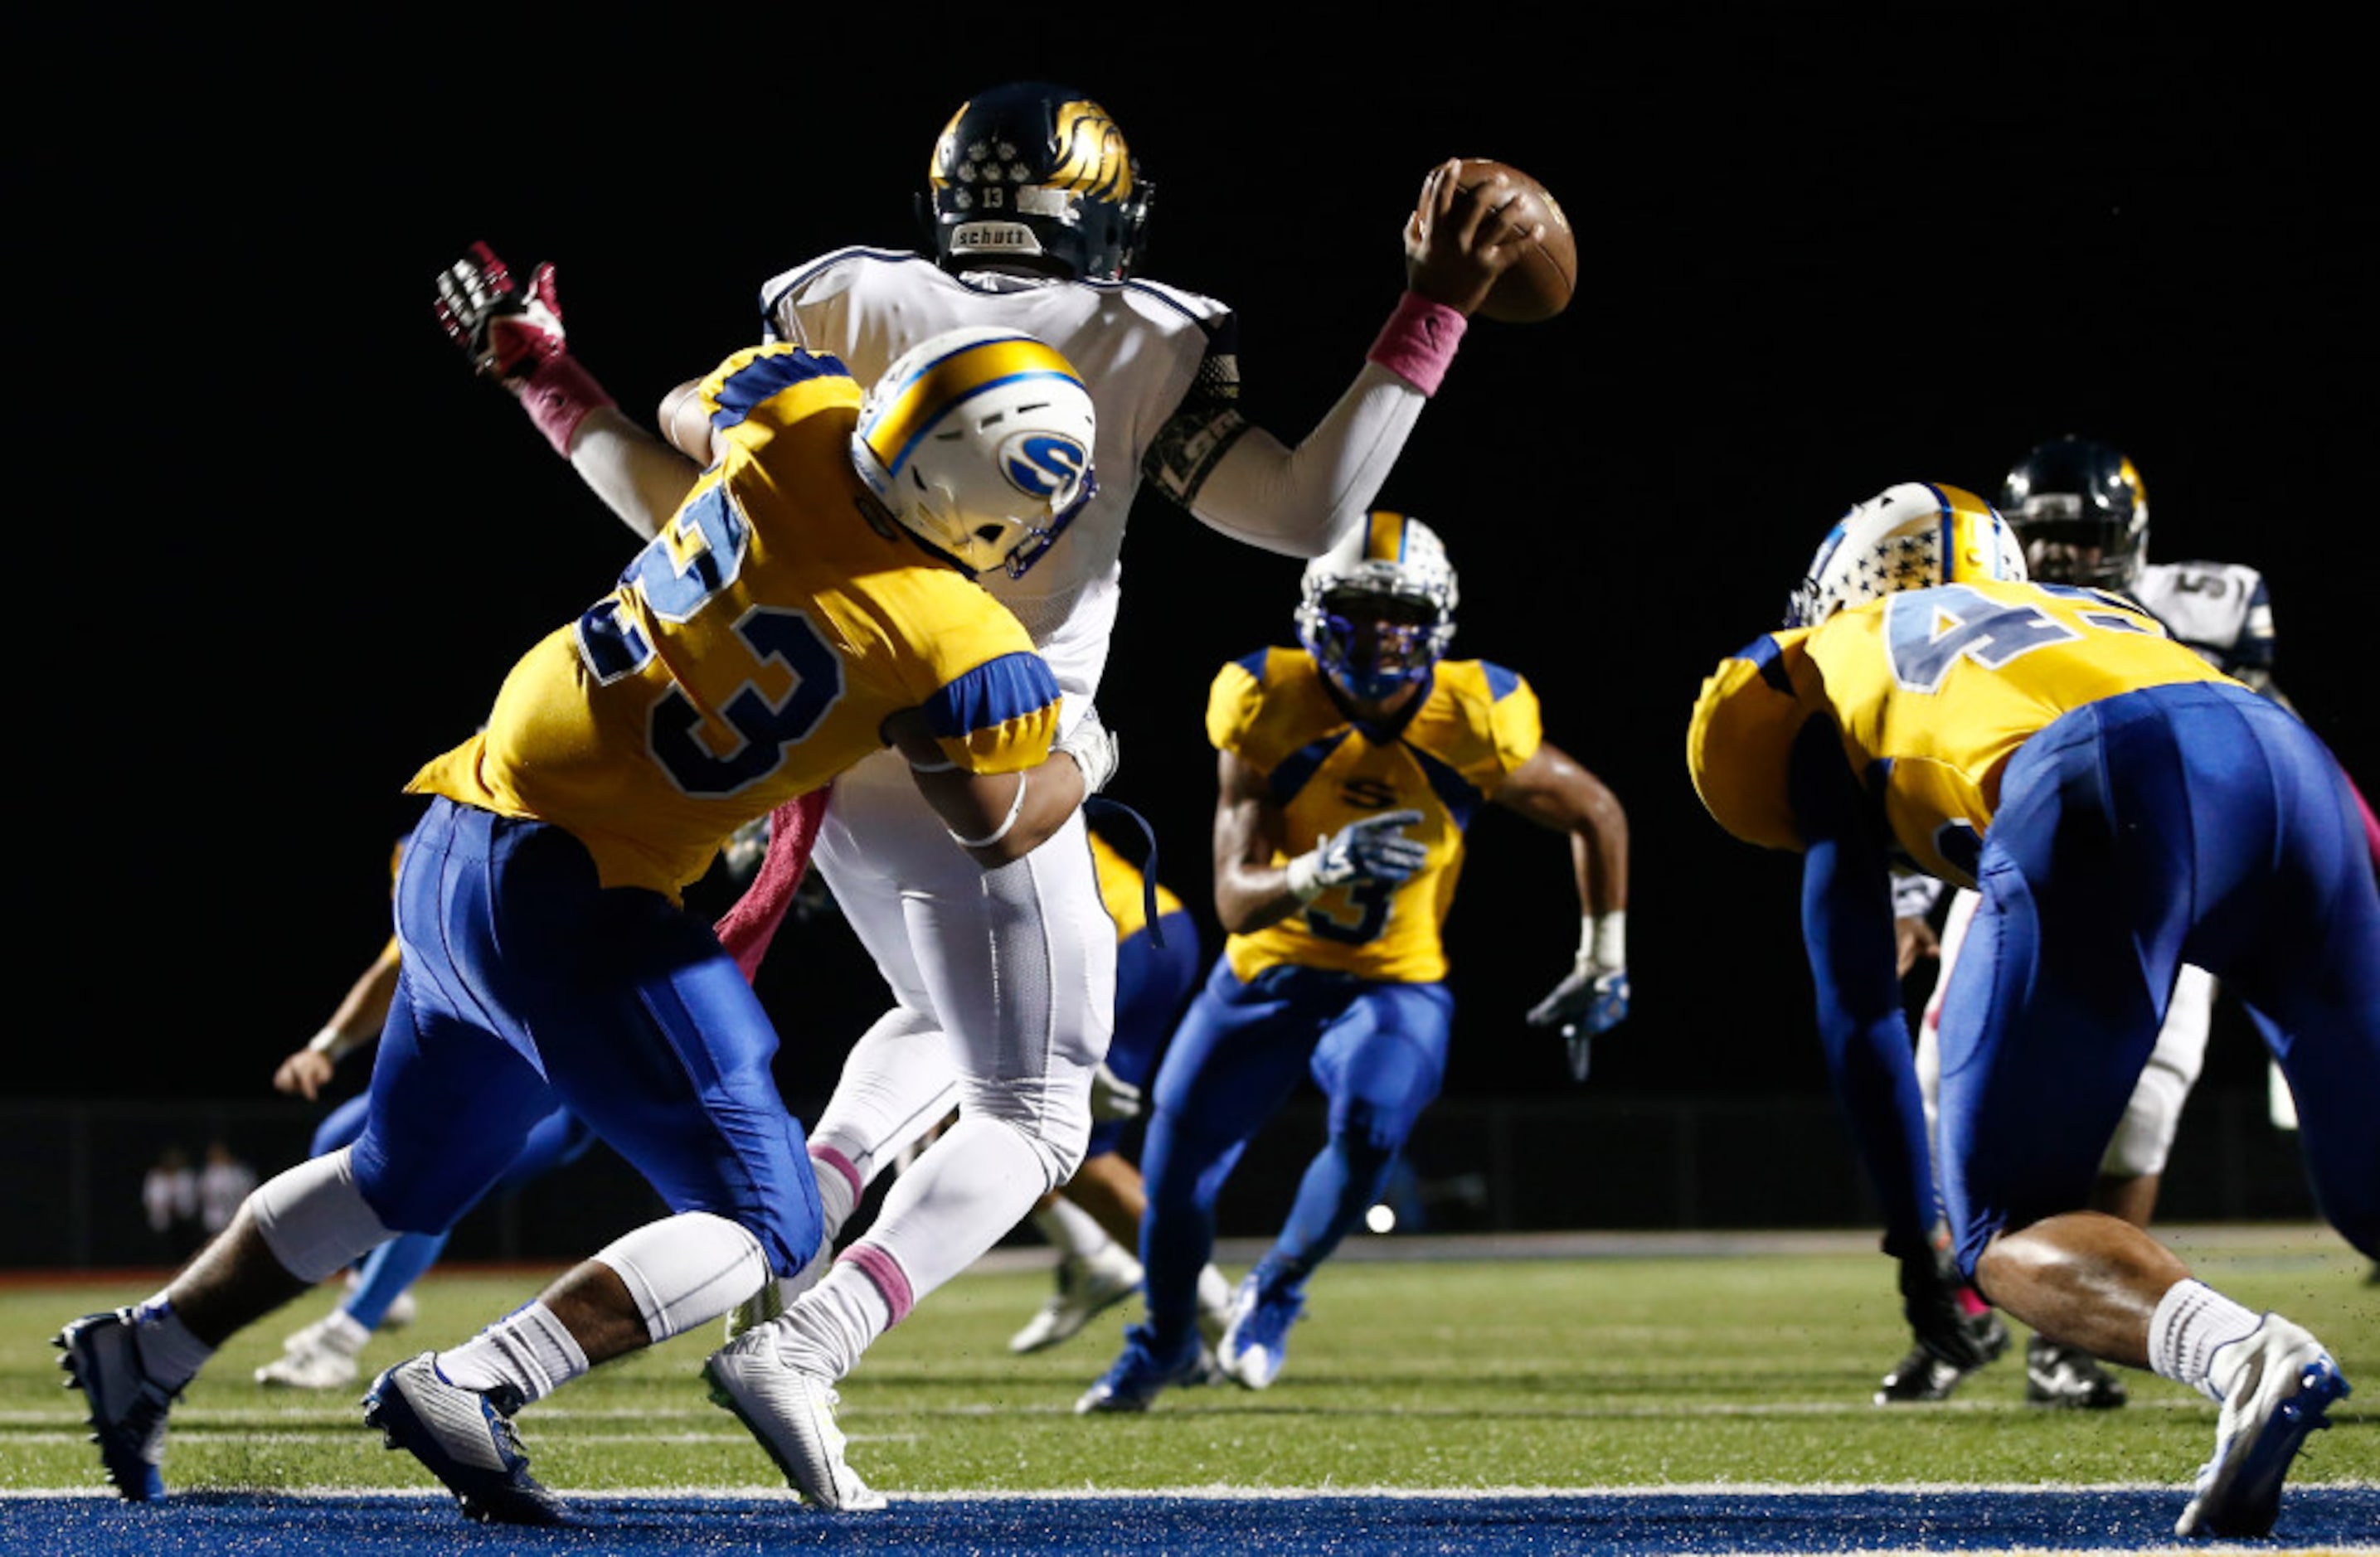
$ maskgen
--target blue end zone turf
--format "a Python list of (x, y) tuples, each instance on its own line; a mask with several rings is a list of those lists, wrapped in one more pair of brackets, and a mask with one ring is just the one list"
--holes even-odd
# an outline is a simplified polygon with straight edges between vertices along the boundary
[[(446, 1498), (197, 1493), (139, 1508), (95, 1497), (0, 1497), (0, 1551), (36, 1557), (212, 1557), (219, 1553), (421, 1554), (599, 1552), (628, 1557), (868, 1547), (927, 1555), (1021, 1551), (1137, 1554), (1207, 1550), (1241, 1553), (1455, 1551), (1466, 1554), (1801, 1552), (1881, 1551), (2133, 1550), (2178, 1545), (2171, 1529), (2187, 1494), (2177, 1489), (1492, 1495), (1190, 1497), (1160, 1495), (895, 1501), (884, 1514), (833, 1516), (781, 1498), (667, 1497), (646, 1494), (580, 1497), (574, 1527), (545, 1529), (471, 1526)], [(2288, 1491), (2276, 1539), (2287, 1546), (2380, 1551), (2380, 1488), (2307, 1486)]]

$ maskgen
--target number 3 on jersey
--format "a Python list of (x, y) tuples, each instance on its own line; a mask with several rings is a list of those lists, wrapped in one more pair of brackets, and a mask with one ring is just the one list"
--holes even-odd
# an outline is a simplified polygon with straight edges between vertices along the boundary
[[(1308, 931), (1322, 938), (1347, 945), (1362, 945), (1378, 937), (1387, 924), (1397, 883), (1367, 878), (1346, 883), (1323, 896), (1305, 911), (1304, 916)], [(1331, 910), (1329, 905), (1331, 896), (1341, 896), (1358, 911), (1353, 923)]]
[[(805, 738), (844, 693), (841, 661), (803, 610), (755, 606), (731, 630), (758, 661), (778, 660), (795, 682), (783, 701), (771, 704), (749, 677), (721, 703), (719, 715), (743, 742), (727, 756), (715, 755), (698, 736), (704, 714), (674, 679), (653, 705), (648, 727), (650, 753), (683, 791), (712, 797), (735, 792), (778, 767), (786, 746)], [(739, 575), (749, 544), (750, 528), (721, 487), (714, 486), (689, 501), (622, 574), (622, 589), (640, 597), (654, 620), (675, 625), (687, 623)], [(617, 592), (583, 613), (576, 635), (581, 660), (596, 679), (605, 684), (642, 670), (655, 658), (652, 644), (624, 610)]]

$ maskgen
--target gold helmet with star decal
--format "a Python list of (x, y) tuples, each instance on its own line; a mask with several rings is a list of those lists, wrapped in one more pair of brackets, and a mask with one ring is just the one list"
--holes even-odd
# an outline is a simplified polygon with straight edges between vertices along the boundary
[(1807, 574), (1791, 597), (1785, 626), (1815, 627), (1842, 610), (1900, 592), (1980, 580), (2026, 580), (2023, 547), (2010, 525), (1990, 504), (1972, 492), (1945, 484), (1901, 482), (1851, 508), (1833, 526), (1815, 554)]

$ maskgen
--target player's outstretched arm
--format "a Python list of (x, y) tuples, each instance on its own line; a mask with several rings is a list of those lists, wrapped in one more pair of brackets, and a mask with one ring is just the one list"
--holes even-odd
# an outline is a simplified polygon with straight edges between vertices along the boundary
[(612, 406), (591, 413), (580, 425), (567, 455), (575, 471), (620, 519), (643, 538), (651, 539), (676, 511), (703, 468)]
[(552, 264), (539, 265), (526, 292), (513, 279), (505, 263), (484, 243), (475, 243), (438, 277), (434, 316), (480, 374), (511, 393), (550, 443), (618, 516), (641, 537), (650, 539), (674, 513), (706, 460), (690, 460), (621, 413), (611, 396), (569, 351)]
[(393, 939), (350, 986), (327, 1023), (306, 1046), (285, 1056), (275, 1069), (273, 1083), (276, 1091), (313, 1101), (331, 1078), (338, 1062), (347, 1054), (377, 1041), (391, 1007), (400, 967), (400, 951)]
[(1400, 454), (1426, 400), (1438, 391), (1469, 318), (1543, 224), (1519, 221), (1516, 190), (1492, 183), (1462, 191), (1451, 159), (1429, 174), (1402, 235), (1409, 286), (1372, 346), (1354, 383), (1303, 441), (1291, 449), (1263, 428), (1244, 426), (1236, 409), (1236, 363), (1214, 377), (1221, 393), (1186, 402), (1156, 447), (1162, 452), (1223, 447), (1208, 467), (1158, 470), (1158, 482), (1211, 527), (1265, 549), (1297, 557), (1317, 556), (1368, 510)]
[(1507, 777), (1493, 797), (1498, 804), (1569, 837), (1581, 919), (1581, 936), (1572, 970), (1527, 1015), (1532, 1026), (1559, 1028), (1570, 1046), (1573, 1077), (1585, 1080), (1589, 1054), (1587, 1039), (1618, 1024), (1627, 1015), (1631, 997), (1625, 941), (1630, 835), (1623, 807), (1603, 780), (1552, 743), (1541, 742), (1536, 751)]

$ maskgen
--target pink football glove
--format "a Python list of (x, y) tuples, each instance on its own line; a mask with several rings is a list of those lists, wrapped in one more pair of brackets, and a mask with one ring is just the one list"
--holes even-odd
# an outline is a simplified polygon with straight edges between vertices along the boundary
[(483, 242), (474, 242), (463, 258), (439, 275), (434, 312), (443, 329), (470, 358), (478, 374), (493, 380), (519, 399), (523, 408), (557, 453), (567, 458), (577, 428), (591, 411), (613, 405), (613, 398), (569, 355), (551, 263), (539, 265), (528, 291), (524, 296), (503, 260)]
[(474, 242), (467, 254), (437, 277), (438, 297), (433, 309), (443, 330), (470, 358), (477, 372), (516, 387), (543, 365), (566, 352), (566, 342), (552, 263), (539, 265), (524, 296), (504, 261), (484, 242)]

